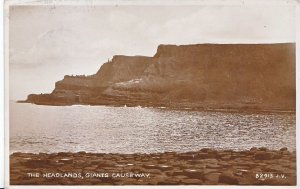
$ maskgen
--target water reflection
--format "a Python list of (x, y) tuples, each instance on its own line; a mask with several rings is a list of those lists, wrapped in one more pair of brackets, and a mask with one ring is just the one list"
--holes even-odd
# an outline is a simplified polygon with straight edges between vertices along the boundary
[(237, 150), (248, 149), (255, 146), (259, 147), (264, 146), (273, 149), (278, 149), (282, 147), (287, 147), (292, 150), (295, 149), (295, 114), (279, 114), (271, 113), (267, 114), (241, 113), (207, 112), (162, 110), (150, 108), (134, 108), (94, 106), (67, 106), (63, 107), (47, 106), (38, 106), (30, 104), (22, 104), (10, 103), (10, 148), (11, 152), (17, 151), (26, 152), (38, 152), (83, 151), (113, 153), (130, 153), (141, 152), (145, 153), (169, 151), (186, 151), (197, 150), (205, 147), (221, 149), (232, 149)]

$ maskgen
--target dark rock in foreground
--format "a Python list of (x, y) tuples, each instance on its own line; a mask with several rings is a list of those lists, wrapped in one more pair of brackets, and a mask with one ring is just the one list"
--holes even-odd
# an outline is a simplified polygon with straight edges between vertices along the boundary
[(295, 110), (296, 99), (295, 70), (295, 43), (282, 43), (280, 44), (209, 44), (187, 45), (160, 45), (154, 57), (134, 56), (114, 56), (112, 60), (102, 65), (100, 69), (96, 74), (88, 76), (65, 76), (63, 80), (56, 82), (55, 88), (51, 94), (30, 94), (25, 102), (43, 105), (68, 105), (77, 104), (126, 106), (147, 106), (156, 107), (161, 106), (174, 108), (205, 109), (203, 110), (216, 109), (265, 110)]
[(227, 150), (223, 151), (204, 149), (200, 151), (181, 153), (170, 152), (149, 154), (105, 154), (80, 152), (76, 153), (69, 153), (65, 152), (61, 153), (46, 154), (16, 153), (10, 155), (10, 179), (11, 185), (296, 185), (296, 152), (290, 152), (286, 149), (278, 150), (270, 150), (263, 148), (259, 149), (253, 148), (254, 149), (239, 152)]

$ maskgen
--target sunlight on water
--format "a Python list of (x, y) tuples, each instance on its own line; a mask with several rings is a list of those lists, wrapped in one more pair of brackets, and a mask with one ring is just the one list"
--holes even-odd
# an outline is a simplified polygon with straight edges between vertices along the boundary
[(295, 114), (279, 113), (266, 113), (262, 114), (256, 113), (235, 113), (184, 111), (149, 108), (90, 106), (40, 106), (29, 104), (24, 104), (10, 103), (10, 152), (58, 152), (65, 151), (76, 152), (80, 151), (110, 153), (144, 153), (174, 151), (180, 152), (198, 150), (205, 147), (220, 149), (231, 149), (238, 150), (249, 149), (254, 146), (259, 147), (263, 146), (272, 149), (278, 149), (282, 147), (287, 147), (293, 151), (295, 148)]

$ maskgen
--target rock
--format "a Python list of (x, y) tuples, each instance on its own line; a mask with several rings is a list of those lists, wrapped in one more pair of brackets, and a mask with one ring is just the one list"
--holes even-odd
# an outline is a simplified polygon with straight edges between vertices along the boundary
[(273, 158), (274, 157), (274, 153), (271, 152), (259, 151), (257, 153), (256, 151), (254, 158), (257, 160), (269, 160)]
[(15, 152), (10, 156), (15, 157), (20, 157), (24, 154), (20, 152), (19, 152)]
[[(245, 185), (251, 185), (256, 184), (261, 185), (265, 184), (284, 185), (293, 185), (296, 181), (296, 154), (288, 151), (273, 150), (259, 151), (261, 150), (253, 151), (253, 155), (245, 155), (245, 153), (240, 151), (235, 151), (231, 153), (222, 151), (217, 153), (214, 151), (205, 150), (206, 152), (199, 152), (194, 153), (190, 152), (181, 154), (191, 155), (200, 153), (204, 156), (208, 156), (218, 154), (215, 158), (202, 158), (197, 157), (192, 160), (179, 159), (179, 154), (174, 154), (170, 157), (170, 153), (166, 154), (133, 154), (129, 157), (136, 157), (128, 159), (129, 155), (121, 154), (100, 154), (102, 155), (87, 153), (73, 153), (57, 154), (32, 154), (20, 153), (16, 156), (14, 154), (10, 156), (10, 177), (12, 185), (23, 185), (27, 183), (43, 185), (54, 185), (61, 184), (80, 185), (125, 184), (129, 185), (146, 184), (170, 184), (174, 185), (183, 184), (190, 185), (199, 184), (214, 185), (218, 184)], [(24, 175), (28, 172), (61, 172), (65, 173), (72, 172), (80, 173), (87, 172), (97, 172), (101, 171), (107, 173), (124, 172), (139, 172), (150, 173), (150, 179), (125, 179), (103, 178), (77, 179), (48, 179), (44, 178), (30, 179)], [(258, 173), (264, 173), (269, 172), (284, 173), (287, 177), (287, 179), (267, 181), (257, 181), (254, 176)], [(237, 158), (224, 160), (219, 158), (229, 155)], [(151, 157), (158, 157), (168, 163), (160, 164), (157, 159)], [(279, 159), (274, 159), (278, 156), (283, 156)]]
[(158, 169), (164, 171), (168, 170), (172, 170), (173, 168), (171, 166), (167, 165), (159, 165), (155, 167)]
[(197, 185), (202, 184), (203, 181), (198, 179), (182, 179), (179, 181), (183, 184), (190, 185)]
[(207, 173), (204, 177), (204, 180), (206, 180), (210, 182), (210, 183), (214, 183), (217, 184), (219, 180), (219, 177), (221, 173), (209, 173), (208, 175)]
[[(184, 45), (159, 45), (156, 53), (153, 57), (139, 56), (127, 56), (119, 55), (113, 56), (112, 60), (103, 64), (96, 74), (85, 76), (65, 76), (62, 80), (55, 83), (55, 89), (49, 94), (29, 94), (25, 102), (48, 105), (67, 105), (78, 104), (101, 105), (116, 105), (120, 106), (126, 104), (132, 106), (170, 106), (170, 100), (173, 107), (183, 107), (208, 108), (206, 107), (229, 109), (233, 107), (243, 110), (250, 108), (261, 109), (266, 108), (266, 104), (260, 102), (267, 102), (268, 108), (289, 109), (295, 109), (295, 65), (295, 43), (278, 43), (274, 44), (206, 44)], [(247, 94), (247, 99), (252, 99), (251, 104), (247, 105), (240, 99)], [(241, 61), (246, 59), (247, 63), (243, 65)], [(256, 82), (258, 72), (261, 78)], [(182, 96), (185, 101), (182, 106)], [(232, 99), (236, 99), (232, 105)], [(265, 95), (267, 90), (269, 95)]]
[(235, 176), (230, 172), (227, 172), (220, 174), (219, 179), (219, 183), (223, 183), (233, 185), (238, 185), (239, 183), (239, 182), (236, 176)]
[(214, 158), (211, 158), (207, 159), (202, 159), (198, 161), (205, 165), (210, 164), (218, 164), (219, 160), (218, 162), (218, 159)]
[(203, 176), (203, 172), (202, 170), (190, 169), (185, 169), (183, 172), (184, 175), (190, 178), (202, 179), (204, 175)]
[(169, 176), (185, 176), (185, 172), (184, 174), (183, 170), (174, 170), (176, 171), (172, 171), (166, 174)]
[(278, 159), (282, 158), (282, 154), (278, 153), (273, 153), (273, 159)]
[(157, 169), (157, 166), (153, 164), (148, 164), (150, 165), (143, 165), (144, 168), (149, 169)]
[(219, 170), (218, 169), (214, 169), (206, 168), (203, 170), (203, 174), (206, 174), (204, 175), (211, 173), (219, 172)]
[(59, 156), (66, 157), (72, 156), (72, 153), (68, 152), (60, 152), (56, 154)]
[(51, 161), (46, 159), (45, 160), (43, 159), (38, 159), (36, 160), (30, 160), (26, 162), (24, 162), (24, 165), (29, 167), (32, 168), (45, 168), (51, 166), (50, 163), (51, 165)]
[(156, 183), (159, 185), (175, 185), (179, 183), (180, 183), (181, 179), (175, 178), (166, 178)]
[(280, 154), (284, 156), (289, 156), (290, 158), (290, 152), (288, 151), (280, 151)]
[(281, 151), (287, 151), (289, 149), (286, 147), (284, 147), (279, 150)]
[(223, 161), (218, 163), (221, 167), (225, 168), (232, 167), (232, 163), (230, 163), (227, 161)]
[(208, 158), (206, 159), (215, 158), (218, 156), (216, 154), (212, 153), (199, 153), (198, 152), (197, 157), (201, 159), (205, 159)]
[(236, 161), (235, 165), (237, 166), (234, 166), (234, 167), (238, 166), (236, 167), (253, 167), (257, 165), (258, 164), (249, 160), (243, 160), (245, 161), (238, 160), (240, 161)]
[(191, 160), (196, 158), (198, 156), (194, 154), (179, 154), (178, 157), (179, 159), (184, 160)]
[(199, 151), (202, 152), (207, 153), (211, 151), (211, 149), (209, 148), (203, 148)]
[(227, 156), (231, 156), (231, 153), (222, 152), (218, 152), (217, 157), (218, 159), (222, 159), (220, 158)]
[(208, 164), (206, 167), (206, 168), (211, 169), (220, 169), (221, 167), (221, 165), (215, 164)]
[(233, 150), (227, 149), (228, 150), (224, 150), (223, 152), (230, 153), (230, 154), (234, 152)]
[(72, 164), (73, 163), (73, 159), (65, 158), (61, 159), (58, 161), (65, 164)]
[(93, 170), (97, 170), (98, 166), (96, 165), (92, 165), (94, 166), (89, 166), (84, 168), (85, 170), (89, 170), (89, 171)]
[(264, 171), (272, 172), (281, 173), (285, 171), (287, 169), (280, 165), (267, 165), (267, 166), (263, 168), (263, 172)]
[(231, 154), (231, 159), (239, 159), (244, 158), (247, 156), (244, 154), (233, 154), (232, 156)]
[(251, 152), (247, 150), (243, 150), (245, 151), (240, 151), (240, 155), (246, 156), (250, 154), (251, 154)]
[(151, 173), (149, 174), (154, 175), (162, 174), (161, 170), (157, 169), (147, 169), (147, 173)]
[(261, 147), (257, 149), (260, 151), (267, 151), (267, 148), (265, 147)]

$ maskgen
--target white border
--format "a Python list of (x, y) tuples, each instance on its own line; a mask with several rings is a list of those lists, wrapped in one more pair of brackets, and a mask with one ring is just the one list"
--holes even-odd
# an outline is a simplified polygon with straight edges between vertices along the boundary
[[(2, 44), (0, 47), (0, 59), (1, 59), (3, 63), (0, 67), (0, 77), (1, 75), (0, 84), (0, 100), (1, 98), (0, 105), (0, 120), (4, 120), (4, 81), (5, 83), (4, 77), (5, 79), (4, 70), (4, 48), (4, 44), (3, 42)], [(4, 134), (4, 122), (0, 122), (0, 140), (1, 138), (0, 145), (0, 154), (4, 154), (5, 139)], [(0, 188), (4, 188), (4, 165), (5, 167), (4, 160), (4, 155), (1, 155), (0, 158)], [(0, 31), (1, 40), (2, 42), (4, 41), (3, 31), (4, 27), (3, 22), (3, 17), (0, 18), (2, 18), (0, 21), (0, 26), (2, 27)], [(0, 14), (3, 15), (3, 9), (1, 9)], [(2, 4), (3, 6), (3, 1)]]
[(5, 164), (4, 168), (5, 168), (4, 182), (4, 186), (5, 188), (9, 188), (9, 138), (9, 88), (9, 42), (9, 35), (8, 37), (9, 31), (9, 20), (6, 1), (5, 3), (4, 1), (4, 14), (3, 12), (4, 19), (3, 17), (4, 29), (4, 46), (5, 44), (4, 53), (4, 63), (5, 61), (4, 68), (4, 74), (5, 80), (4, 85), (5, 89), (3, 95), (4, 93), (4, 109), (5, 107), (4, 115), (4, 119), (5, 125), (4, 123), (5, 143), (5, 147), (4, 145), (5, 153)]
[[(63, 186), (59, 185), (49, 186), (44, 186), (40, 185), (34, 186), (23, 186), (25, 185), (13, 186), (9, 186), (9, 105), (9, 84), (8, 77), (9, 79), (8, 54), (9, 25), (8, 10), (10, 5), (54, 5), (52, 6), (61, 5), (80, 5), (84, 6), (103, 5), (171, 5), (169, 4), (176, 5), (217, 5), (232, 6), (237, 5), (241, 6), (248, 5), (261, 5), (296, 6), (296, 43), (296, 52), (297, 56), (296, 61), (297, 105), (297, 110), (300, 104), (299, 100), (300, 96), (298, 92), (300, 80), (298, 74), (300, 71), (299, 61), (300, 49), (300, 1), (294, 0), (138, 0), (64, 0), (42, 0), (38, 1), (28, 0), (6, 0), (4, 3), (4, 20), (4, 36), (5, 47), (4, 52), (4, 67), (0, 67), (0, 75), (3, 74), (5, 78), (4, 82), (0, 82), (0, 94), (0, 98), (4, 99), (5, 112), (0, 117), (0, 119), (4, 117), (5, 149), (5, 188), (16, 189), (22, 188), (47, 189), (68, 188), (66, 189), (77, 188), (83, 189), (90, 188), (120, 188), (124, 189), (135, 188), (145, 188), (154, 187), (159, 189), (164, 188), (187, 188), (194, 189), (192, 188), (211, 189), (236, 189), (241, 188), (250, 189), (254, 188), (277, 189), (281, 189), (298, 188), (300, 182), (300, 178), (297, 176), (297, 186), (217, 186), (219, 185), (211, 186), (204, 185), (194, 186), (183, 186), (179, 185), (173, 186), (139, 186), (135, 185), (129, 186), (74, 186)], [(300, 159), (300, 152), (299, 147), (300, 143), (300, 139), (297, 138), (297, 175), (300, 175), (299, 165)], [(3, 172), (0, 172), (0, 188), (1, 186), (1, 182), (3, 178)], [(4, 110), (3, 101), (1, 101), (0, 104), (1, 107), (0, 112)], [(0, 154), (3, 154), (3, 149), (1, 149), (3, 140), (0, 143)], [(300, 116), (298, 110), (295, 117), (299, 120)], [(297, 132), (297, 136), (300, 136), (299, 129), (296, 129)], [(298, 121), (296, 123), (296, 128), (300, 127)], [(0, 132), (0, 139), (3, 136), (3, 132)], [(3, 53), (3, 45), (0, 49)], [(3, 162), (1, 158), (0, 156), (0, 162)], [(1, 89), (5, 89), (3, 93)]]
[(300, 60), (300, 2), (296, 7), (296, 25), (295, 23), (296, 31), (296, 147), (297, 167), (297, 186), (299, 186), (300, 184), (300, 176), (299, 178), (300, 172), (300, 168), (299, 164), (300, 160), (300, 149), (299, 144), (300, 146), (300, 141), (299, 137), (300, 135), (300, 131), (299, 129), (300, 125), (299, 121), (300, 117), (299, 109), (300, 105), (300, 95), (299, 91), (300, 83), (300, 75), (299, 77), (300, 69), (300, 64), (299, 66)]
[(6, 4), (11, 5), (54, 5), (52, 6), (59, 5), (81, 5), (85, 6), (104, 5), (171, 5), (218, 5), (222, 6), (238, 5), (242, 6), (247, 5), (265, 5), (294, 6), (300, 3), (299, 0), (6, 0)]

